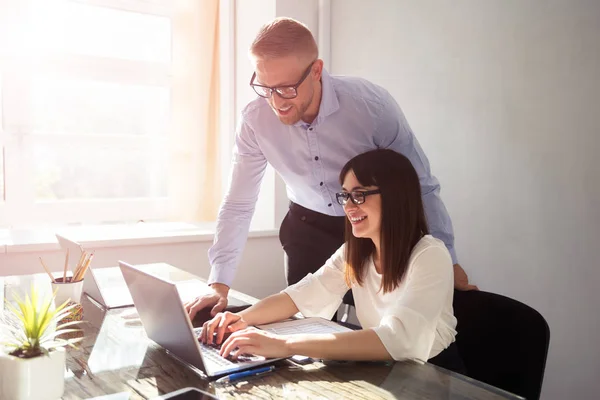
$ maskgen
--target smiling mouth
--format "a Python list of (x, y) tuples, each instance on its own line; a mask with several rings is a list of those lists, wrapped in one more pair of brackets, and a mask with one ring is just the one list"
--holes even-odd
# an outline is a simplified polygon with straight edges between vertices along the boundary
[(367, 218), (367, 216), (355, 217), (351, 217), (349, 216), (348, 218), (352, 224), (357, 224), (363, 221)]
[(285, 114), (289, 112), (292, 108), (292, 106), (287, 106), (289, 107), (282, 108), (278, 108), (277, 110), (279, 114)]

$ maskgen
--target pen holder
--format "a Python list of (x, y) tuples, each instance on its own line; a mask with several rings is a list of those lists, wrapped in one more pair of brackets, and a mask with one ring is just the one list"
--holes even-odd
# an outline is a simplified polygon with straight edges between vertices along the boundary
[(62, 277), (59, 278), (55, 278), (52, 284), (52, 288), (53, 294), (56, 290), (55, 301), (56, 306), (58, 306), (66, 301), (70, 299), (71, 302), (80, 303), (82, 291), (83, 283), (83, 279), (75, 282), (71, 282), (72, 277), (68, 277), (64, 282)]

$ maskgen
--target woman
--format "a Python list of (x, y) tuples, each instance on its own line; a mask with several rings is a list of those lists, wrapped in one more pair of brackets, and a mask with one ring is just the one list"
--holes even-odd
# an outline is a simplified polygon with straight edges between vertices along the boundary
[[(405, 360), (432, 361), (454, 370), (461, 369), (461, 364), (454, 344), (456, 321), (452, 311), (453, 288), (453, 268), (450, 255), (443, 242), (429, 235), (425, 216), (417, 173), (407, 158), (391, 150), (376, 149), (354, 157), (344, 166), (339, 178), (343, 190), (335, 196), (346, 212), (346, 243), (314, 274), (309, 274), (301, 281), (239, 313), (220, 313), (204, 324), (202, 341), (214, 340), (220, 345), (226, 332), (233, 332), (220, 348), (222, 356), (233, 356), (248, 353), (270, 357), (285, 357), (293, 355), (303, 355), (315, 358), (345, 360)], [(357, 316), (363, 329), (358, 331), (319, 335), (277, 335), (247, 327), (286, 319), (300, 311), (305, 317), (316, 316), (330, 319), (340, 305), (343, 297), (349, 288), (353, 291)]]

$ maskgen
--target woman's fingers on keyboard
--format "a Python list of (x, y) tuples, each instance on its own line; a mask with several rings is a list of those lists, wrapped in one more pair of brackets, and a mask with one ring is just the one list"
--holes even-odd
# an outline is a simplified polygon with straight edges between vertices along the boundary
[(202, 325), (200, 333), (198, 336), (198, 339), (201, 343), (208, 344), (210, 343), (208, 339), (209, 325), (210, 321), (207, 321)]
[(239, 347), (233, 351), (233, 358), (238, 361), (251, 361), (257, 357), (253, 356), (252, 351), (256, 351), (254, 347), (250, 345), (245, 345), (247, 346), (243, 346)]
[(202, 343), (206, 343), (205, 334), (206, 334), (207, 326), (206, 328), (207, 323), (205, 322), (202, 327), (200, 335), (199, 334), (198, 338)]
[(215, 330), (219, 331), (218, 330), (219, 326), (223, 318), (223, 314), (218, 313), (209, 323), (209, 325), (208, 332), (206, 332), (207, 338), (209, 343), (211, 344), (215, 342)]
[(224, 342), (222, 346), (220, 351), (220, 355), (224, 357), (228, 357), (236, 348), (242, 346), (248, 339), (244, 337), (240, 337), (237, 333), (234, 333)]
[(234, 322), (241, 318), (237, 315), (229, 312), (225, 312), (222, 317), (220, 321), (218, 326), (217, 333), (216, 343), (221, 344), (229, 326)]
[(228, 319), (227, 314), (223, 314), (225, 315), (220, 319), (217, 329), (216, 334), (216, 342), (217, 344), (221, 344), (222, 342), (225, 330), (228, 325)]

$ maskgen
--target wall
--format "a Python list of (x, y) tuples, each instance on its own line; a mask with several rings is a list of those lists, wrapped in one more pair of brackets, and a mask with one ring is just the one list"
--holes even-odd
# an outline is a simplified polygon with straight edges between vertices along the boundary
[[(117, 261), (121, 260), (136, 264), (159, 262), (165, 262), (204, 278), (208, 278), (210, 268), (208, 262), (207, 251), (213, 241), (207, 240), (200, 241), (136, 246), (102, 247), (95, 247), (94, 265), (96, 268), (118, 266)], [(259, 298), (278, 292), (285, 287), (285, 282), (283, 264), (283, 252), (277, 236), (250, 237), (243, 253), (232, 288)], [(64, 254), (57, 249), (33, 252), (21, 252), (0, 254), (0, 276), (9, 275), (24, 275), (34, 273), (43, 273), (37, 257), (42, 256), (48, 266), (64, 265)]]
[(596, 159), (600, 144), (597, 125), (600, 108), (600, 1), (529, 0), (491, 1), (465, 0), (457, 2), (332, 0), (332, 72), (339, 74), (359, 75), (387, 87), (400, 104), (432, 164), (433, 170), (442, 183), (442, 195), (454, 222), (459, 260), (480, 288), (514, 297), (538, 309), (550, 323), (551, 343), (543, 391), (543, 399), (593, 399), (600, 392), (599, 297), (597, 287), (600, 282), (597, 241), (600, 236), (600, 175)]

